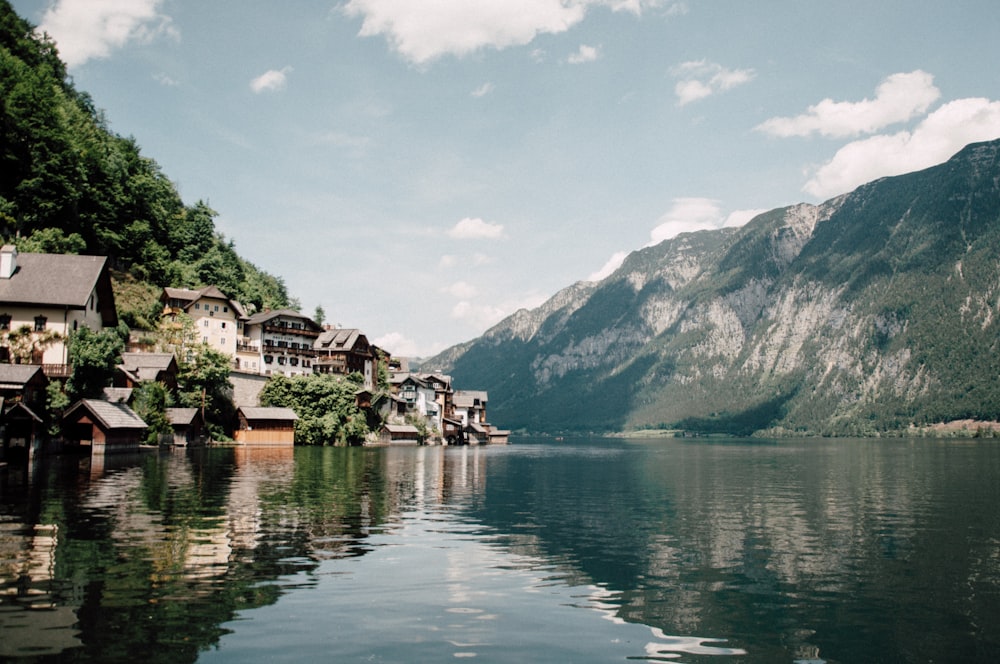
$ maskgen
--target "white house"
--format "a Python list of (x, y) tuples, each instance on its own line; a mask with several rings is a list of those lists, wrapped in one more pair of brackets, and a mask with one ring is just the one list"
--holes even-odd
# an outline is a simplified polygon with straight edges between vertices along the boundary
[[(19, 253), (14, 245), (4, 245), (0, 251), (0, 361), (63, 366), (68, 364), (66, 341), (70, 333), (82, 326), (95, 330), (117, 326), (118, 320), (106, 257), (76, 255)], [(30, 333), (26, 336), (18, 334), (26, 327)]]

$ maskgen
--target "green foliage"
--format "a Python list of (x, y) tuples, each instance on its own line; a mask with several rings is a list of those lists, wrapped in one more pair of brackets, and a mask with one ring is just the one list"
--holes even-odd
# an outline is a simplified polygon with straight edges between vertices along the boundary
[(203, 409), (207, 428), (213, 439), (226, 440), (234, 418), (235, 410), (232, 400), (232, 385), (229, 380), (231, 360), (228, 356), (214, 349), (207, 344), (202, 343), (186, 346), (178, 359), (178, 398), (182, 407), (194, 407)]
[(129, 332), (127, 325), (120, 324), (117, 328), (96, 332), (86, 327), (81, 327), (70, 335), (67, 348), (69, 363), (73, 366), (73, 371), (65, 389), (74, 401), (81, 398), (95, 398), (101, 396), (104, 388), (111, 385), (116, 367), (121, 361), (121, 357)]
[(71, 403), (69, 397), (64, 390), (62, 384), (58, 381), (51, 381), (46, 388), (46, 406), (44, 419), (47, 433), (51, 436), (56, 436), (60, 434), (61, 428), (61, 418), (62, 414)]
[[(52, 43), (33, 34), (32, 26), (16, 15), (8, 3), (0, 1), (0, 236), (17, 244), (21, 252), (78, 253), (110, 256), (112, 268), (155, 286), (195, 287), (214, 284), (252, 309), (287, 307), (292, 302), (281, 279), (268, 274), (237, 255), (234, 246), (215, 230), (216, 213), (202, 201), (186, 207), (174, 185), (153, 159), (142, 155), (136, 140), (115, 135), (89, 96), (74, 89)], [(130, 320), (141, 324), (146, 316), (135, 314)]]
[(363, 441), (369, 430), (365, 414), (358, 408), (355, 395), (361, 384), (355, 379), (328, 374), (296, 375), (290, 378), (283, 375), (273, 375), (260, 394), (260, 401), (263, 406), (291, 408), (299, 417), (296, 427), (296, 443), (308, 445), (338, 445), (357, 444)]
[(172, 398), (165, 384), (153, 381), (145, 381), (133, 390), (133, 410), (145, 421), (148, 426), (146, 443), (151, 444), (158, 444), (159, 435), (172, 433), (172, 427), (166, 414), (166, 409), (172, 405)]

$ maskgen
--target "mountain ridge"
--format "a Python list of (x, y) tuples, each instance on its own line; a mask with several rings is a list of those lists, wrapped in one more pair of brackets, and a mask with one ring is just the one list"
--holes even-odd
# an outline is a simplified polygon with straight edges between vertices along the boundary
[(818, 205), (802, 203), (764, 212), (741, 228), (687, 233), (632, 253), (614, 273), (598, 283), (580, 282), (561, 291), (537, 309), (517, 312), (477, 338), (422, 363), (491, 391), (491, 418), (526, 431), (626, 431), (648, 429), (681, 429), (700, 433), (866, 435), (903, 431), (948, 420), (1000, 420), (1000, 390), (990, 384), (1000, 371), (996, 352), (1000, 317), (1000, 140), (969, 145), (945, 163), (913, 173), (877, 180)]

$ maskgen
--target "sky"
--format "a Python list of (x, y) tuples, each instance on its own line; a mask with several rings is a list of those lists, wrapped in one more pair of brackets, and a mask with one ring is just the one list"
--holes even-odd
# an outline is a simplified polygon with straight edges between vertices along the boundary
[(89, 93), (115, 133), (132, 137), (177, 186), (186, 204), (205, 201), (217, 212), (216, 226), (245, 258), (282, 279), (307, 316), (321, 305), (329, 323), (362, 330), (372, 342), (399, 356), (423, 357), (476, 337), (519, 308), (534, 308), (573, 282), (605, 278), (630, 252), (688, 231), (741, 225), (760, 212), (801, 202), (819, 203), (877, 178), (917, 170), (945, 161), (969, 142), (1000, 138), (1000, 4), (993, 0), (761, 0), (11, 0), (19, 14), (53, 37), (77, 89)]

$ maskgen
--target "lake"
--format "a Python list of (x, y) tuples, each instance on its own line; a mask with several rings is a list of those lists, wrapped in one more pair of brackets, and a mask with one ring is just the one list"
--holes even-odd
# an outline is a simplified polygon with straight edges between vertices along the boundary
[(465, 660), (488, 662), (715, 662), (722, 663), (1000, 662), (1000, 443), (987, 440), (838, 440), (582, 439), (558, 441), (516, 441), (512, 446), (176, 450), (100, 460), (62, 457), (0, 470), (0, 662), (435, 662)]

